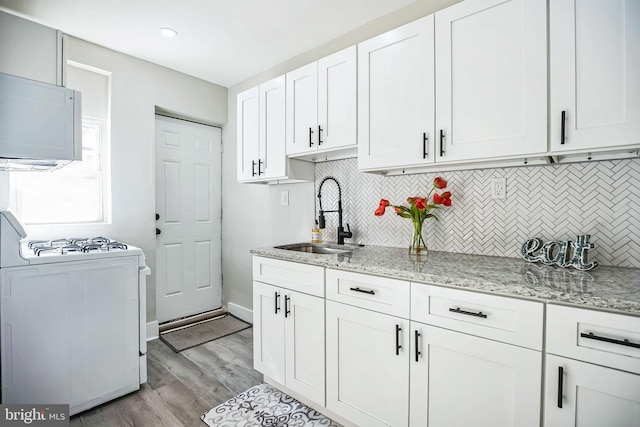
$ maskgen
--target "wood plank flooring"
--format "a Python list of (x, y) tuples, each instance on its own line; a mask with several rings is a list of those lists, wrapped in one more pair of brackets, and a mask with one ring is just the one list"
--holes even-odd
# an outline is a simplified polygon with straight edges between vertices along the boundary
[(250, 328), (239, 332), (184, 351), (180, 353), (174, 353), (168, 346), (158, 339), (149, 342), (147, 355), (148, 363), (148, 382), (142, 385), (140, 390), (71, 417), (71, 427), (89, 426), (108, 427), (155, 427), (206, 426), (199, 418), (205, 412), (243, 391), (262, 382), (262, 374), (253, 370), (252, 349), (253, 328)]

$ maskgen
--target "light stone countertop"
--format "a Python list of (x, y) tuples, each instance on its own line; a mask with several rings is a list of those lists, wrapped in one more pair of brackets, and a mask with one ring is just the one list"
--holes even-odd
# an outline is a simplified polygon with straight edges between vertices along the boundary
[(573, 268), (564, 268), (528, 262), (522, 259), (430, 251), (426, 256), (409, 255), (407, 249), (386, 247), (345, 245), (344, 248), (353, 249), (350, 254), (340, 255), (316, 254), (266, 247), (250, 250), (253, 255), (309, 264), (343, 270), (403, 279), (411, 281), (544, 301), (615, 311), (640, 316), (640, 269), (599, 266), (589, 271), (580, 271)]

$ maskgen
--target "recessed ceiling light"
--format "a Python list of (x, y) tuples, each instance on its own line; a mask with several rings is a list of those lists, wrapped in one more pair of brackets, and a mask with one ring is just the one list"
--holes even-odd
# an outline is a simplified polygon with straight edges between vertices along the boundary
[(165, 28), (160, 28), (160, 31), (163, 36), (170, 38), (176, 37), (178, 34), (176, 31), (170, 28), (169, 28), (163, 27)]

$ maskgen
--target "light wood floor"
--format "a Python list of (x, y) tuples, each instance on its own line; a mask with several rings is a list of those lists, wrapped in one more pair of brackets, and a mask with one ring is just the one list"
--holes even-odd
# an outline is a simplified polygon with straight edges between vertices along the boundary
[(171, 349), (158, 339), (148, 342), (148, 383), (142, 385), (140, 390), (74, 416), (71, 420), (71, 427), (88, 426), (174, 427), (187, 426), (205, 427), (199, 417), (205, 412), (243, 391), (262, 382), (262, 374), (252, 369), (252, 336), (253, 328), (245, 330), (175, 354)]

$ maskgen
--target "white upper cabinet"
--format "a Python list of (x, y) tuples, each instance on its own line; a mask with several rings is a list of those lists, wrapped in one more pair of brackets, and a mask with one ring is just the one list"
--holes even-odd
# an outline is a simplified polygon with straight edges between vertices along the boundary
[(434, 16), (430, 15), (358, 44), (358, 168), (364, 170), (371, 170), (429, 163), (434, 162), (434, 152), (430, 146), (434, 136)]
[(552, 151), (585, 150), (621, 146), (640, 143), (640, 2), (636, 0), (555, 0), (550, 3), (550, 142)]
[(259, 158), (259, 87), (256, 86), (237, 95), (237, 179), (240, 181), (255, 179), (257, 175), (257, 168), (256, 163)]
[(259, 149), (258, 174), (268, 178), (282, 177), (286, 175), (285, 132), (285, 76), (283, 75), (260, 85), (259, 90), (259, 98), (260, 102), (259, 113)]
[(64, 86), (64, 78), (63, 74), (66, 64), (64, 54), (62, 33), (56, 30), (16, 16), (0, 11), (0, 38), (2, 45), (0, 52), (0, 72), (60, 86)]
[(287, 159), (285, 151), (285, 89), (285, 76), (283, 75), (240, 93), (237, 96), (237, 179), (241, 182), (301, 182), (313, 180), (313, 165), (307, 162), (303, 162)]
[(293, 71), (287, 74), (287, 155), (306, 153), (324, 152), (340, 148), (356, 145), (356, 46), (350, 47)]
[(287, 116), (286, 139), (286, 154), (290, 155), (309, 151), (314, 149), (317, 142), (316, 136), (314, 134), (317, 130), (317, 63), (315, 62), (288, 73), (286, 77), (287, 92), (286, 111)]
[(547, 97), (546, 2), (538, 0), (467, 0), (435, 13), (436, 91), (436, 140), (437, 161), (459, 161), (543, 153), (547, 151)]

